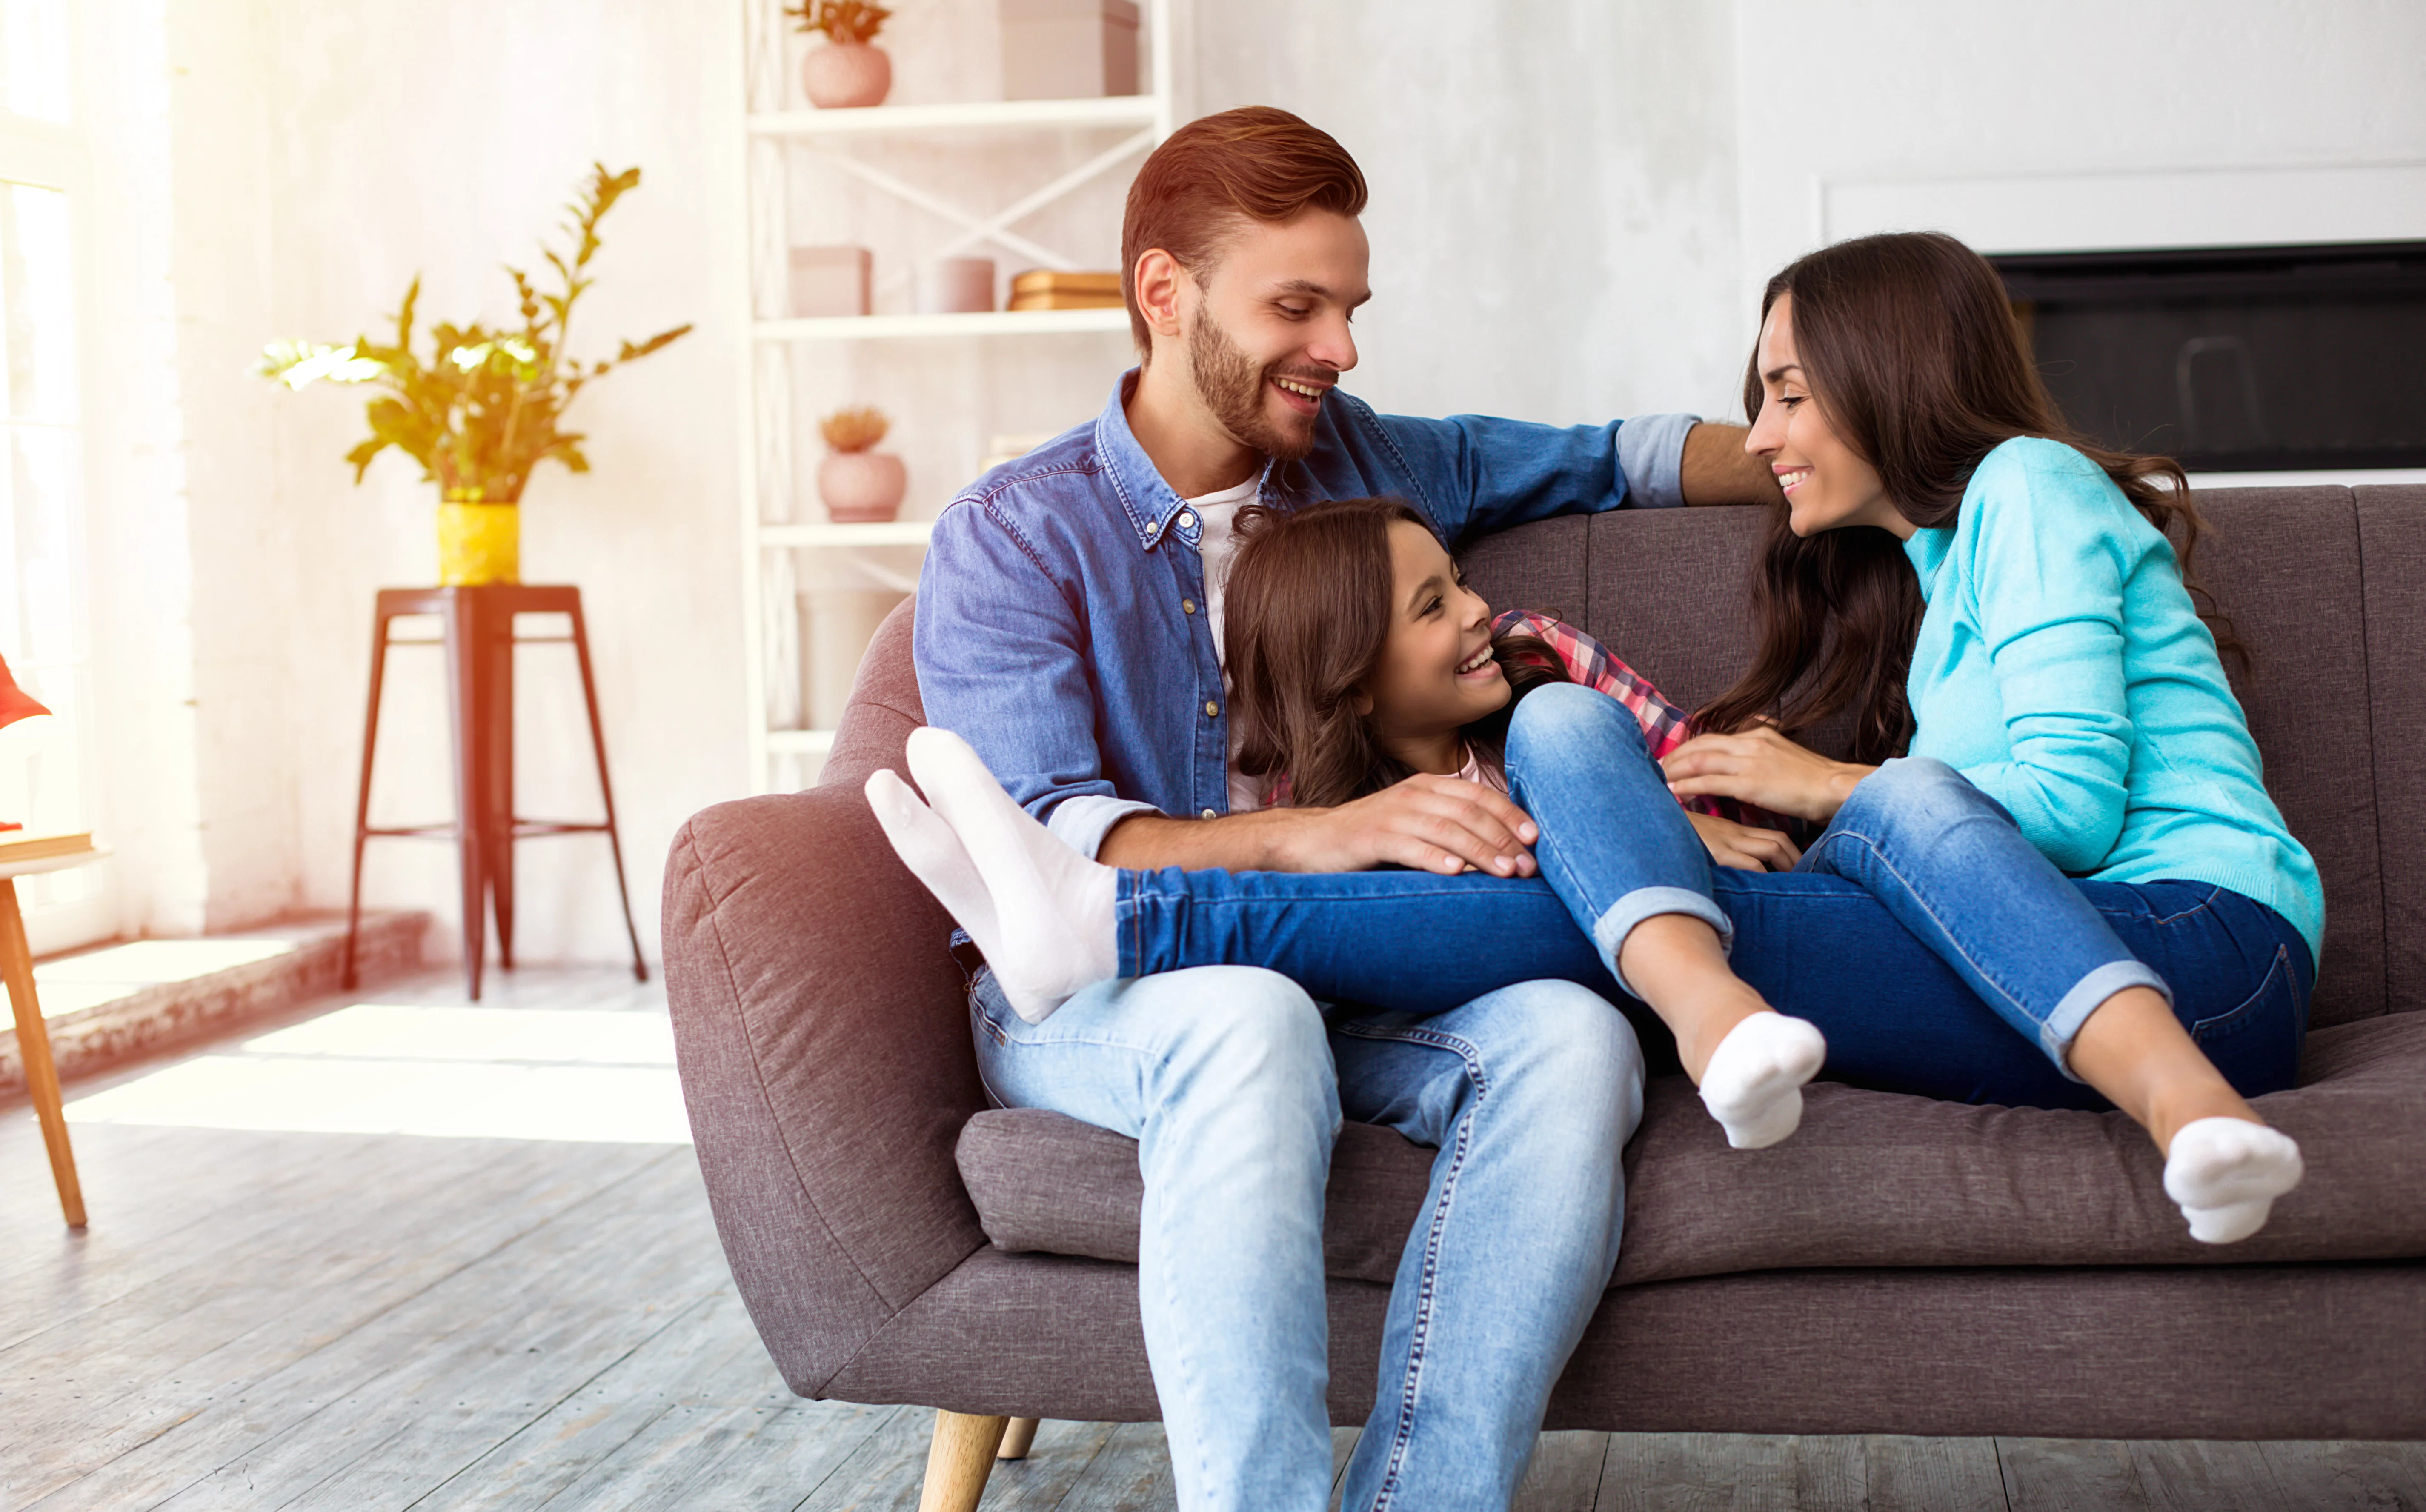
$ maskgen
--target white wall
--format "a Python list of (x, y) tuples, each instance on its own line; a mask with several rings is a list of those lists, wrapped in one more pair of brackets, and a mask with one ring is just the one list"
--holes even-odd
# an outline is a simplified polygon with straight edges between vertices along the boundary
[(1883, 229), (1945, 229), (1990, 251), (2426, 237), (2426, 10), (2415, 0), (2046, 1), (2021, 8), (1917, 0), (1738, 0), (1743, 335), (1747, 345), (1760, 283), (1791, 258), (1829, 240)]
[[(393, 455), (356, 491), (340, 458), (361, 431), (356, 394), (283, 393), (247, 372), (268, 338), (341, 339), (381, 319), (418, 267), (427, 314), (510, 314), (499, 261), (525, 259), (591, 158), (643, 167), (646, 184), (616, 212), (576, 346), (695, 319), (700, 332), (582, 400), (595, 474), (542, 473), (525, 502), (525, 577), (580, 584), (590, 609), (637, 907), (651, 949), (664, 847), (685, 815), (745, 788), (736, 492), (744, 312), (737, 270), (739, 20), (729, 0), (372, 2), (368, 0), (108, 0), (114, 14), (168, 7), (174, 359), (154, 386), (183, 439), (95, 480), (97, 516), (154, 531), (145, 550), (96, 555), (118, 660), (161, 646), (120, 716), (151, 753), (112, 772), (120, 813), (151, 848), (128, 923), (162, 933), (344, 902), (372, 591), (431, 579), (430, 490)], [(1359, 319), (1358, 394), (1394, 410), (1503, 412), (1570, 423), (1665, 408), (1731, 414), (1760, 281), (1792, 256), (1857, 218), (2015, 203), (2002, 185), (2098, 227), (2094, 200), (2066, 185), (2150, 173), (2196, 199), (2197, 173), (2426, 164), (2426, 10), (2412, 0), (1974, 6), (1907, 0), (1662, 0), (1481, 8), (1434, 0), (1184, 3), (1183, 106), (1280, 104), (1338, 135), (1368, 174), (1376, 300)], [(848, 396), (893, 407), (914, 461), (911, 514), (932, 513), (989, 432), (1049, 428), (1091, 414), (1126, 357), (1118, 338), (1084, 337), (1043, 356), (946, 346), (796, 361), (803, 419)], [(522, 846), (523, 958), (613, 960), (622, 947), (601, 842), (570, 838)], [(450, 812), (438, 664), (428, 651), (397, 653), (376, 818), (442, 818)], [(578, 817), (593, 803), (568, 656), (546, 646), (524, 652), (524, 812)], [(989, 0), (915, 0), (898, 25), (899, 100), (982, 94)], [(385, 841), (373, 849), (370, 900), (454, 912), (449, 849)], [(2277, 240), (2337, 234), (2289, 190), (2240, 206)], [(2426, 237), (2426, 213), (2394, 178), (2377, 221)]]
[[(645, 180), (606, 222), (599, 284), (577, 313), (574, 346), (589, 354), (688, 318), (702, 332), (585, 394), (574, 417), (590, 433), (590, 476), (543, 472), (524, 499), (525, 580), (580, 584), (589, 614), (637, 909), (653, 942), (657, 877), (671, 832), (687, 813), (742, 788), (740, 620), (734, 590), (738, 304), (727, 223), (733, 200), (738, 47), (728, 7), (448, 1), (408, 8), (304, 0), (169, 0), (170, 280), (183, 442), (155, 475), (95, 477), (95, 577), (109, 579), (103, 617), (117, 626), (147, 563), (123, 527), (184, 517), (190, 607), (141, 645), (105, 648), (116, 666), (150, 670), (189, 655), (193, 756), (157, 747), (112, 771), (113, 811), (137, 840), (125, 869), (145, 880), (174, 862), (180, 824), (150, 789), (183, 766), (197, 790), (203, 869), (174, 885), (130, 887), (124, 900), (130, 933), (224, 927), (345, 899), (374, 590), (433, 581), (432, 490), (392, 453), (355, 489), (342, 455), (362, 433), (362, 391), (284, 392), (250, 372), (269, 338), (341, 340), (381, 323), (419, 269), (427, 317), (510, 319), (513, 297), (498, 263), (528, 263), (592, 158), (643, 168)], [(571, 837), (521, 846), (522, 953), (528, 958), (613, 958), (621, 942), (602, 840)], [(395, 653), (374, 821), (445, 819), (451, 812), (441, 667), (433, 651)], [(597, 802), (569, 650), (524, 651), (522, 811), (537, 816), (589, 817)], [(374, 844), (367, 900), (453, 912), (452, 848), (394, 840)], [(111, 734), (172, 723), (178, 678), (162, 668), (148, 698), (121, 700)]]
[(1649, 410), (1728, 409), (1739, 364), (1729, 304), (1737, 281), (1734, 21), (1726, 7), (1692, 0), (1482, 8), (1443, 0), (1309, 6), (1276, 0), (1196, 5), (1193, 104), (1202, 113), (1251, 103), (1282, 105), (1331, 132), (1357, 156), (1369, 183), (1374, 301), (1357, 319), (1362, 363), (1348, 387), (1385, 410), (1415, 413), (1496, 412), (1577, 424)]

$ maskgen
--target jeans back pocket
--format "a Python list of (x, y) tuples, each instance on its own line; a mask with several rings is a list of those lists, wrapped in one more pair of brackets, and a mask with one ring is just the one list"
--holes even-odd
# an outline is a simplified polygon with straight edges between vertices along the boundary
[(2244, 1097), (2253, 1097), (2296, 1086), (2307, 1007), (2287, 947), (2278, 945), (2265, 977), (2247, 999), (2231, 1009), (2190, 1025), (2191, 1037), (2229, 1083)]

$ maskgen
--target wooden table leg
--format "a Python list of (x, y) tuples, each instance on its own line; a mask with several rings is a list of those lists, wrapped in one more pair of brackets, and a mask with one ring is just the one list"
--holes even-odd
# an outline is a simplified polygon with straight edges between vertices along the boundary
[(30, 950), (24, 928), (14, 879), (0, 879), (0, 978), (4, 976), (14, 1017), (20, 1054), (39, 1119), (65, 1218), (70, 1228), (85, 1228), (87, 1216), (62, 1108), (61, 1091), (35, 990)]

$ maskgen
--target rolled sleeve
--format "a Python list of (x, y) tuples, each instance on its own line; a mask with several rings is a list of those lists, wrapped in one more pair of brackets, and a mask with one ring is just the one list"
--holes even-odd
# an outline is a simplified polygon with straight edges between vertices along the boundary
[(1688, 433), (1702, 417), (1683, 412), (1632, 417), (1624, 423), (1617, 435), (1618, 458), (1626, 487), (1626, 503), (1633, 507), (1676, 507), (1686, 504), (1682, 485), (1682, 456)]
[(1097, 794), (1077, 794), (1063, 799), (1052, 809), (1046, 827), (1055, 837), (1091, 860), (1096, 857), (1107, 835), (1115, 825), (1134, 814), (1161, 812), (1153, 804)]

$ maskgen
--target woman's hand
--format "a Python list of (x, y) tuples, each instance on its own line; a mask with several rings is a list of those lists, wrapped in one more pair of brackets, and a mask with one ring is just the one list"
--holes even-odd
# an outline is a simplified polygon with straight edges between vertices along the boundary
[(1672, 792), (1679, 796), (1716, 796), (1730, 797), (1781, 813), (1824, 824), (1851, 796), (1853, 787), (1876, 767), (1830, 760), (1794, 743), (1771, 726), (1763, 725), (1739, 734), (1707, 734), (1695, 737), (1675, 748), (1661, 763)]
[(1692, 812), (1687, 816), (1714, 861), (1722, 866), (1752, 871), (1789, 871), (1800, 859), (1800, 850), (1780, 831), (1752, 827), (1713, 815)]

